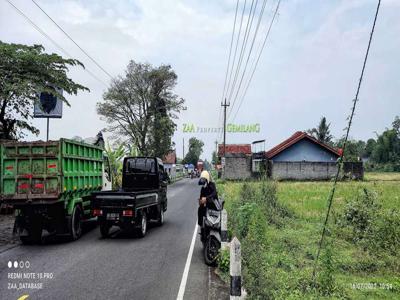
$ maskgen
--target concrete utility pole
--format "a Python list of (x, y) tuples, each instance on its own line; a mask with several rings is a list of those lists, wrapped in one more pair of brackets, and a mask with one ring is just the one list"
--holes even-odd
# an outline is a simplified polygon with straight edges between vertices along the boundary
[(226, 138), (226, 111), (228, 106), (229, 108), (230, 104), (228, 103), (227, 105), (226, 101), (226, 97), (223, 104), (222, 102), (221, 105), (222, 106), (224, 107), (224, 117), (223, 134), (223, 157), (225, 157)]
[(182, 159), (186, 158), (185, 157), (185, 141), (183, 137), (183, 158)]

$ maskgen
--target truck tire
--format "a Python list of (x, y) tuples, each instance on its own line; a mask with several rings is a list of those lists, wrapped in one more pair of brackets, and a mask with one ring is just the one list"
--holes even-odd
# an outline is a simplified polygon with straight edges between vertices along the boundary
[(145, 211), (142, 211), (141, 214), (141, 216), (139, 220), (139, 226), (137, 230), (137, 235), (141, 238), (142, 238), (146, 235), (147, 231), (147, 216)]
[(79, 205), (76, 205), (73, 210), (72, 215), (70, 219), (69, 230), (70, 230), (71, 240), (76, 240), (80, 238), (82, 234), (82, 211)]
[(38, 225), (34, 226), (28, 230), (28, 235), (26, 236), (20, 236), (20, 241), (25, 245), (40, 244), (42, 240), (42, 227), (41, 225)]
[(157, 223), (158, 226), (162, 226), (164, 222), (164, 207), (162, 206), (161, 205), (160, 210), (158, 214)]
[(99, 228), (100, 226), (100, 231), (102, 239), (103, 238), (107, 238), (109, 234), (109, 231), (111, 226), (105, 222), (101, 222)]

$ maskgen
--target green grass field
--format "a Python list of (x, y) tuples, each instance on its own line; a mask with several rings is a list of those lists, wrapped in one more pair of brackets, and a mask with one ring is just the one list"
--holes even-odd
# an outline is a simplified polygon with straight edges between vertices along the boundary
[[(400, 299), (400, 248), (397, 254), (389, 253), (385, 251), (373, 251), (351, 241), (341, 234), (341, 228), (335, 222), (342, 217), (345, 204), (356, 197), (364, 188), (376, 192), (377, 198), (382, 206), (381, 210), (400, 209), (400, 173), (366, 173), (364, 181), (356, 181), (340, 182), (337, 187), (334, 199), (331, 220), (334, 225), (328, 235), (331, 245), (334, 269), (333, 274), (335, 285), (335, 293), (325, 297), (308, 290), (301, 283), (310, 280), (318, 243), (327, 206), (327, 199), (333, 182), (277, 182), (277, 201), (291, 212), (292, 216), (284, 219), (283, 226), (267, 226), (266, 237), (268, 248), (269, 271), (274, 281), (273, 286), (278, 287), (274, 297), (284, 299), (321, 298), (366, 299)], [(230, 208), (240, 192), (242, 183), (236, 182), (229, 182), (218, 185), (225, 197), (228, 213), (236, 213)], [(253, 187), (261, 184), (258, 182), (252, 182)]]

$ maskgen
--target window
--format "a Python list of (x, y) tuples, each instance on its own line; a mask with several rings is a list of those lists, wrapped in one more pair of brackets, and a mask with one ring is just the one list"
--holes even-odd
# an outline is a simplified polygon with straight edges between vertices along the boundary
[(133, 159), (128, 159), (126, 163), (127, 165), (125, 170), (129, 173), (154, 173), (156, 172), (155, 163), (154, 159), (140, 158), (131, 158)]
[(264, 160), (260, 159), (253, 159), (252, 162), (252, 172), (260, 172), (264, 171), (265, 167), (264, 169)]

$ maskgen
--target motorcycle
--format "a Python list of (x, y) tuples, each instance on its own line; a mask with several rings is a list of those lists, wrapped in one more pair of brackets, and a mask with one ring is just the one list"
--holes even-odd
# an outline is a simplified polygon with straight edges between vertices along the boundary
[(201, 231), (201, 240), (203, 244), (203, 251), (205, 263), (210, 266), (215, 266), (217, 257), (221, 246), (221, 215), (223, 208), (224, 204), (224, 200), (220, 199), (213, 199), (208, 201), (206, 205), (206, 212), (202, 222)]

